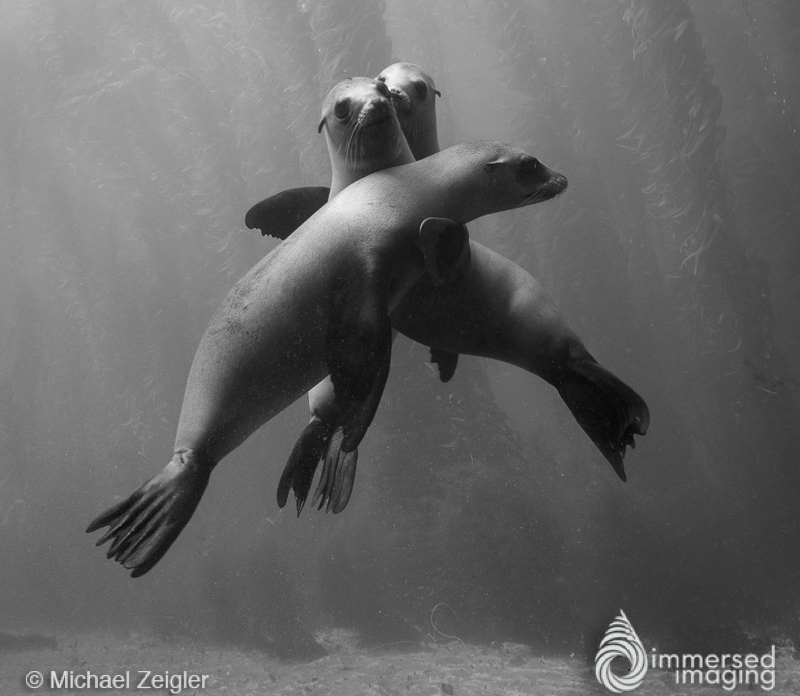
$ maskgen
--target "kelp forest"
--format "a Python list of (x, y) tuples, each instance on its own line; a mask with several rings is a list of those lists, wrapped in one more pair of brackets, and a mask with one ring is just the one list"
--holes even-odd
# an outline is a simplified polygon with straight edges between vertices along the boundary
[[(316, 654), (319, 630), (348, 630), (364, 645), (517, 642), (542, 655), (593, 655), (609, 622), (622, 607), (646, 645), (674, 651), (757, 651), (772, 644), (790, 652), (800, 639), (800, 447), (798, 398), (800, 289), (800, 5), (792, 0), (500, 0), (266, 0), (175, 1), (13, 0), (0, 3), (0, 630), (73, 633), (102, 630), (257, 649), (289, 659)], [(501, 140), (534, 155), (569, 178), (567, 192), (544, 204), (485, 217), (469, 225), (470, 236), (522, 266), (540, 281), (594, 356), (647, 399), (651, 429), (626, 456), (627, 484), (619, 480), (549, 384), (511, 365), (462, 355), (453, 381), (442, 385), (426, 348), (400, 336), (393, 346), (391, 374), (375, 420), (362, 444), (354, 496), (342, 514), (277, 507), (275, 493), (281, 470), (308, 416), (305, 397), (270, 421), (217, 468), (196, 514), (166, 557), (145, 577), (133, 580), (83, 533), (90, 519), (161, 469), (170, 457), (189, 367), (203, 331), (228, 289), (279, 242), (244, 226), (245, 211), (262, 198), (292, 187), (329, 185), (331, 173), (324, 137), (317, 132), (322, 99), (335, 83), (348, 76), (373, 76), (400, 59), (422, 66), (436, 81), (441, 147), (476, 139)]]

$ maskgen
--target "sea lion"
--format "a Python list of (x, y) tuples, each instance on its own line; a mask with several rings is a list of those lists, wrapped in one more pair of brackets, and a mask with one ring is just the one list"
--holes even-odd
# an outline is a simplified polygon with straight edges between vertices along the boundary
[[(432, 361), (437, 362), (443, 382), (452, 377), (458, 353), (488, 357), (520, 366), (554, 385), (574, 416), (622, 480), (626, 480), (623, 459), (627, 445), (635, 447), (633, 434), (645, 435), (649, 424), (649, 410), (638, 394), (596, 362), (537, 281), (523, 269), (475, 241), (470, 241), (471, 262), (466, 276), (445, 287), (435, 288), (423, 279), (404, 299), (392, 316), (392, 326), (413, 339), (431, 347)], [(322, 384), (312, 392), (312, 419), (296, 443), (278, 487), (279, 506), (285, 504), (290, 486), (295, 493), (298, 515), (304, 504), (321, 452), (325, 453), (322, 475), (313, 499), (337, 513), (347, 505), (354, 481), (357, 451), (345, 454), (337, 449), (338, 437), (330, 438), (334, 428), (325, 405), (334, 397)], [(431, 79), (418, 65), (398, 62), (384, 70), (376, 79), (387, 84), (394, 98), (399, 119), (416, 159), (422, 159), (439, 151), (436, 123), (435, 96), (440, 96)], [(269, 214), (262, 219), (265, 229), (269, 224)]]
[[(448, 286), (433, 286), (422, 277), (392, 315), (392, 326), (410, 338), (445, 354), (468, 354), (492, 358), (518, 366), (542, 378), (556, 388), (578, 422), (608, 461), (621, 480), (626, 481), (623, 459), (626, 445), (635, 446), (633, 434), (645, 435), (649, 425), (649, 411), (643, 399), (631, 388), (595, 361), (536, 279), (516, 264), (471, 239), (470, 243), (471, 263), (465, 275)], [(386, 84), (395, 99), (395, 108), (415, 158), (420, 160), (439, 152), (434, 93), (438, 94), (431, 78), (417, 65), (400, 62), (387, 67), (376, 79)]]
[[(390, 102), (390, 92), (384, 81), (364, 77), (346, 78), (332, 88), (323, 102), (318, 132), (324, 132), (332, 171), (330, 188), (314, 187), (289, 190), (266, 199), (249, 210), (245, 219), (248, 227), (261, 227), (272, 235), (283, 239), (318, 209), (350, 184), (372, 172), (415, 161), (396, 115), (394, 99)], [(278, 487), (278, 503), (281, 508), (285, 505), (289, 489), (295, 488), (299, 514), (318, 463), (325, 452), (338, 425), (332, 384), (329, 377), (309, 392), (310, 421), (290, 454)], [(344, 481), (354, 479), (357, 451), (342, 455), (337, 479), (340, 490)], [(352, 491), (352, 484), (343, 490)]]
[(438, 136), (436, 109), (436, 96), (441, 97), (441, 92), (436, 88), (432, 77), (415, 64), (404, 62), (398, 62), (384, 69), (376, 79), (386, 85), (391, 93), (399, 121), (415, 159), (422, 159), (440, 150)]
[(391, 346), (390, 314), (424, 273), (431, 273), (434, 284), (454, 279), (468, 264), (466, 228), (451, 221), (458, 218), (467, 221), (493, 212), (525, 206), (558, 195), (566, 186), (566, 179), (527, 154), (502, 144), (482, 141), (457, 145), (427, 159), (374, 173), (350, 185), (302, 225), (290, 238), (263, 258), (229, 292), (202, 337), (190, 369), (172, 457), (164, 469), (127, 498), (92, 520), (86, 532), (110, 527), (96, 544), (113, 541), (107, 554), (138, 577), (150, 570), (169, 548), (195, 511), (215, 466), (254, 432), (330, 372), (342, 430), (341, 451), (352, 452), (363, 438), (378, 406), (389, 370)]
[(270, 197), (253, 206), (246, 214), (245, 221), (248, 228), (260, 228), (265, 233), (283, 240), (330, 199), (351, 183), (375, 171), (413, 162), (415, 158), (399, 124), (389, 89), (384, 81), (365, 77), (350, 77), (336, 84), (329, 92), (323, 102), (318, 132), (324, 132), (332, 171), (330, 187), (305, 187), (288, 190)]
[[(431, 78), (414, 65), (405, 63), (390, 67), (399, 80), (402, 73), (412, 97), (387, 85), (385, 76), (372, 80), (368, 78), (352, 78), (360, 88), (355, 92), (348, 80), (334, 87), (324, 101), (319, 131), (324, 130), (333, 175), (328, 200), (334, 197), (349, 184), (374, 171), (415, 160), (411, 143), (427, 152), (439, 150), (436, 137), (434, 95), (440, 95)], [(325, 464), (314, 501), (319, 498), (337, 513), (345, 508), (351, 493), (356, 471), (358, 451), (343, 453), (339, 446), (341, 433), (336, 432), (339, 425), (331, 381), (329, 376), (309, 392), (310, 420), (291, 452), (278, 485), (277, 500), (280, 508), (285, 506), (290, 488), (295, 492), (298, 516), (303, 507), (320, 459), (325, 456)], [(387, 131), (393, 122), (398, 128), (376, 136), (373, 126), (369, 138), (361, 137), (362, 115), (367, 106), (380, 97), (387, 97), (391, 93), (397, 119), (384, 121), (382, 130)], [(284, 204), (281, 196), (295, 200), (294, 211), (302, 217), (311, 214), (320, 199), (303, 198), (305, 189), (296, 189), (273, 198), (272, 205), (279, 208)], [(446, 383), (456, 370), (458, 355), (434, 349), (430, 357), (439, 367), (440, 376)], [(286, 228), (286, 221), (273, 215), (269, 233)], [(361, 144), (356, 158), (348, 151), (351, 140)], [(321, 198), (324, 188), (309, 189)], [(406, 131), (413, 136), (409, 142), (405, 136)], [(270, 214), (268, 203), (262, 213)], [(398, 138), (405, 146), (404, 150), (397, 142)], [(247, 219), (254, 222), (250, 211)]]

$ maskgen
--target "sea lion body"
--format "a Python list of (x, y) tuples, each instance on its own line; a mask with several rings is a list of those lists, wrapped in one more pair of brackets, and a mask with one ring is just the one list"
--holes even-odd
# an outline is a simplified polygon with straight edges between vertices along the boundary
[(535, 279), (523, 269), (492, 250), (471, 240), (471, 263), (464, 276), (440, 287), (434, 287), (423, 278), (412, 288), (392, 315), (392, 326), (413, 340), (428, 346), (457, 353), (489, 358), (515, 365), (553, 383), (557, 380), (561, 365), (574, 351), (569, 347), (580, 344), (578, 337), (566, 324), (555, 306)]
[(566, 187), (566, 180), (526, 154), (498, 143), (462, 144), (425, 160), (378, 172), (351, 185), (309, 219), (286, 241), (258, 262), (228, 293), (200, 341), (189, 375), (172, 459), (163, 470), (125, 500), (94, 519), (87, 531), (111, 527), (97, 544), (113, 540), (108, 554), (138, 576), (150, 570), (164, 554), (193, 514), (216, 464), (257, 429), (331, 371), (342, 433), (341, 450), (347, 454), (356, 448), (373, 418), (388, 374), (391, 345), (390, 314), (424, 273), (431, 273), (434, 284), (452, 276), (438, 262), (461, 271), (466, 259), (457, 247), (467, 248), (466, 231), (437, 223), (440, 218), (471, 219), (556, 195)]
[[(421, 176), (434, 169), (414, 166), (408, 171), (384, 170), (348, 188), (308, 220), (305, 224), (252, 268), (227, 295), (202, 338), (191, 369), (175, 447), (208, 452), (208, 458), (218, 461), (247, 438), (251, 433), (326, 376), (325, 343), (332, 319), (328, 311), (333, 296), (355, 277), (372, 285), (382, 298), (389, 314), (425, 270), (417, 239), (420, 226), (424, 218), (468, 214), (483, 215), (481, 208), (465, 206), (467, 194), (454, 191), (454, 187), (440, 186), (436, 176)], [(214, 448), (199, 444), (208, 439), (213, 432)]]

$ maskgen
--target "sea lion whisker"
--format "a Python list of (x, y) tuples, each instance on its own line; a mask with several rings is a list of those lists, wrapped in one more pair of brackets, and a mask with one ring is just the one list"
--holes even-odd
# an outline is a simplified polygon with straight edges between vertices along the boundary
[(361, 170), (363, 167), (364, 156), (363, 151), (363, 145), (364, 133), (363, 126), (359, 123), (357, 123), (354, 128), (353, 141), (353, 146), (354, 156), (353, 161), (357, 170)]
[(347, 140), (345, 155), (345, 160), (346, 164), (357, 169), (361, 169), (361, 143), (362, 129), (356, 121), (349, 130)]
[(346, 163), (351, 162), (352, 143), (355, 136), (355, 128), (353, 125), (349, 125), (346, 131), (346, 137), (342, 141), (342, 145), (340, 146), (343, 150), (343, 155)]

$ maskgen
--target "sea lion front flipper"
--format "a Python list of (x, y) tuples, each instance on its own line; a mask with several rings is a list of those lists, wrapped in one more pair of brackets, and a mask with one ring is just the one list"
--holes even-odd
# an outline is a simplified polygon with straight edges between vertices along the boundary
[(87, 534), (107, 526), (111, 529), (95, 544), (99, 546), (113, 539), (106, 556), (132, 571), (131, 576), (138, 577), (150, 571), (167, 551), (192, 516), (208, 483), (211, 469), (198, 465), (190, 451), (179, 451), (161, 472), (149, 480), (127, 498), (95, 518), (87, 527)]
[(649, 425), (649, 410), (643, 399), (631, 388), (592, 359), (584, 359), (570, 363), (568, 375), (557, 385), (559, 393), (577, 421), (611, 465), (622, 480), (626, 481), (623, 460), (626, 446), (635, 447), (634, 434), (645, 435)]
[(471, 256), (468, 231), (465, 225), (456, 222), (448, 218), (429, 217), (422, 221), (419, 231), (419, 244), (425, 258), (425, 269), (431, 279), (434, 287), (459, 278), (463, 274), (469, 263)]
[(277, 494), (277, 501), (280, 508), (285, 507), (290, 489), (294, 491), (298, 517), (304, 507), (318, 464), (324, 455), (335, 426), (330, 422), (313, 415), (293, 447), (279, 482)]
[(386, 302), (380, 289), (381, 284), (370, 279), (368, 274), (354, 273), (333, 301), (326, 340), (326, 358), (334, 388), (337, 412), (341, 414), (341, 426), (345, 434), (341, 446), (344, 452), (352, 452), (359, 444), (374, 417), (389, 373), (392, 341), (392, 331)]
[(441, 382), (446, 383), (452, 378), (455, 372), (460, 354), (441, 350), (430, 348), (431, 361), (437, 365), (440, 379)]
[(250, 229), (260, 229), (263, 236), (269, 235), (284, 240), (316, 212), (327, 203), (330, 192), (329, 187), (301, 187), (287, 190), (264, 199), (249, 209), (245, 217), (245, 224)]

